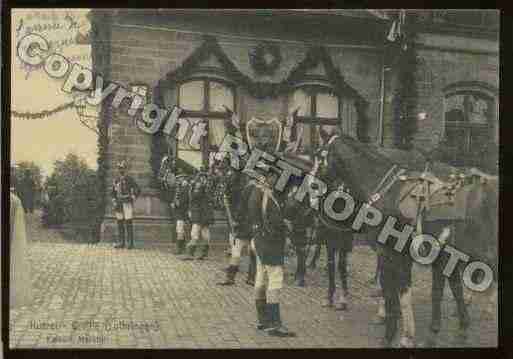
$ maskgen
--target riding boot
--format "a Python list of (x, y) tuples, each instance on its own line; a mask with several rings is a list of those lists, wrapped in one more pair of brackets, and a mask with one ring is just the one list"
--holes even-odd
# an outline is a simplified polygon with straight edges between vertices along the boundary
[(128, 240), (129, 244), (128, 245), (128, 249), (133, 249), (134, 247), (134, 236), (133, 221), (131, 220), (127, 220), (127, 224)]
[(305, 251), (304, 247), (296, 247), (297, 263), (297, 267), (295, 279), (296, 279), (296, 285), (299, 287), (304, 287), (305, 285), (306, 264), (306, 260)]
[(268, 328), (270, 323), (269, 322), (269, 318), (268, 305), (266, 299), (256, 299), (255, 302), (256, 309), (257, 315), (257, 323), (256, 328), (259, 330), (264, 330)]
[(239, 269), (239, 267), (234, 265), (230, 265), (227, 270), (226, 273), (226, 277), (225, 281), (217, 283), (219, 285), (227, 286), (236, 284), (235, 283), (235, 278), (237, 273)]
[(279, 303), (271, 303), (273, 304), (268, 304), (268, 308), (270, 316), (270, 322), (269, 327), (265, 330), (270, 336), (283, 337), (294, 337), (295, 333), (288, 330), (283, 324), (281, 320), (280, 305)]
[(196, 250), (196, 245), (189, 245), (186, 250), (186, 256), (181, 260), (188, 261), (193, 260), (195, 259), (194, 255)]
[(202, 247), (202, 251), (200, 255), (197, 259), (199, 260), (203, 260), (207, 258), (208, 256), (209, 248), (209, 244), (207, 244)]
[(118, 243), (113, 247), (118, 248), (124, 248), (125, 246), (125, 233), (124, 220), (117, 220), (118, 228), (118, 232), (119, 238)]
[(184, 234), (182, 233), (177, 233), (177, 236), (175, 244), (175, 249), (174, 254), (177, 255), (182, 255), (185, 250), (185, 245)]
[(441, 299), (440, 301), (436, 300), (432, 300), (432, 319), (430, 328), (433, 333), (437, 333), (440, 331), (441, 327)]
[(470, 318), (468, 312), (468, 306), (465, 302), (461, 276), (455, 275), (449, 279), (449, 284), (455, 300), (460, 324), (460, 329), (465, 330), (470, 326)]
[(250, 252), (250, 260), (247, 277), (246, 284), (250, 285), (254, 285), (255, 284), (256, 270), (256, 255), (252, 252)]

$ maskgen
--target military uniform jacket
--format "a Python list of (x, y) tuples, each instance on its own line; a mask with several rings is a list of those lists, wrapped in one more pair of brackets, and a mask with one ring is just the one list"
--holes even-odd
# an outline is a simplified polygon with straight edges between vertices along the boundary
[(174, 213), (176, 220), (188, 220), (189, 195), (189, 182), (185, 176), (177, 176), (176, 183), (176, 187), (174, 191), (174, 196), (173, 200), (174, 208), (175, 213)]
[(241, 216), (241, 225), (250, 229), (249, 237), (253, 238), (257, 255), (264, 265), (284, 265), (284, 252), (286, 232), (286, 227), (280, 204), (272, 190), (252, 181), (245, 187), (242, 197)]
[(115, 179), (112, 188), (112, 196), (115, 201), (117, 206), (121, 206), (122, 203), (129, 203), (133, 204), (134, 199), (138, 197), (140, 193), (140, 189), (134, 179), (130, 176), (126, 175), (125, 177), (120, 176)]
[(213, 179), (209, 177), (207, 173), (200, 173), (195, 176), (191, 182), (189, 192), (189, 207), (190, 219), (193, 224), (208, 225), (213, 224), (213, 206), (214, 184)]
[(244, 208), (241, 208), (242, 202), (242, 196), (244, 188), (244, 178), (242, 174), (232, 169), (229, 169), (224, 180), (224, 194), (225, 206), (229, 207), (225, 209), (230, 211), (234, 223), (231, 224), (235, 227), (232, 229), (237, 239), (249, 240), (248, 227), (241, 224), (241, 213)]

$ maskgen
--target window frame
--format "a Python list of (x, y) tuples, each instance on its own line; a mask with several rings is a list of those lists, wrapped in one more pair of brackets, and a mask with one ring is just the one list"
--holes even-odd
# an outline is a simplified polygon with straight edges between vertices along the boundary
[[(494, 94), (487, 90), (476, 86), (468, 87), (462, 86), (451, 91), (447, 91), (444, 95), (443, 112), (443, 122), (444, 130), (443, 139), (450, 152), (454, 154), (451, 160), (459, 166), (464, 166), (470, 163), (474, 165), (477, 160), (474, 155), (476, 151), (472, 151), (472, 138), (477, 136), (471, 133), (477, 130), (486, 136), (486, 140), (484, 147), (491, 145), (495, 142), (494, 130), (494, 126), (498, 125), (498, 114), (497, 110), (498, 102), (497, 98)], [(492, 116), (488, 118), (486, 123), (472, 123), (467, 120), (461, 121), (449, 121), (446, 116), (448, 112), (448, 107), (447, 102), (449, 98), (459, 95), (468, 95), (468, 94), (482, 98), (490, 102), (492, 109)], [(450, 143), (447, 136), (448, 130), (459, 131), (463, 132), (464, 140), (460, 143)], [(463, 144), (463, 148), (459, 147)]]
[[(233, 96), (233, 109), (229, 109), (236, 114), (238, 97), (236, 85), (233, 82), (221, 77), (204, 75), (197, 75), (195, 76), (191, 76), (176, 83), (176, 102), (179, 107), (181, 107), (180, 98), (181, 87), (188, 83), (196, 81), (201, 81), (204, 89), (202, 110), (197, 111), (184, 109), (182, 117), (191, 118), (198, 118), (206, 120), (207, 128), (206, 126), (207, 135), (202, 137), (199, 152), (201, 152), (203, 166), (208, 166), (209, 158), (209, 139), (210, 121), (226, 120), (227, 112), (223, 111), (210, 111), (210, 93), (211, 89), (210, 85), (212, 82), (219, 83), (227, 87), (231, 92)], [(175, 153), (179, 156), (178, 140), (175, 146)]]
[[(311, 129), (313, 129), (310, 133), (310, 147), (309, 151), (305, 152), (312, 160), (315, 153), (321, 144), (318, 142), (318, 135), (321, 125), (333, 125), (340, 126), (342, 120), (341, 115), (343, 111), (344, 102), (339, 93), (335, 91), (334, 87), (329, 84), (314, 82), (305, 82), (295, 86), (293, 90), (289, 95), (289, 112), (291, 109), (291, 102), (295, 92), (302, 89), (310, 98), (310, 115), (297, 115), (295, 120), (299, 123), (310, 126)], [(337, 113), (337, 117), (323, 117), (317, 115), (317, 99), (318, 95), (323, 93), (332, 94), (337, 97), (338, 102)]]

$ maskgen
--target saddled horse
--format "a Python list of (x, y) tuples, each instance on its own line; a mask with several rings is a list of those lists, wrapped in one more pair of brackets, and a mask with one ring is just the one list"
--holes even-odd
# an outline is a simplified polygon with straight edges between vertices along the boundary
[[(410, 213), (400, 209), (400, 204), (405, 194), (405, 187), (413, 182), (399, 180), (399, 168), (396, 163), (370, 146), (344, 135), (340, 135), (330, 146), (328, 157), (328, 169), (330, 177), (341, 178), (351, 190), (354, 199), (361, 203), (369, 203), (383, 214), (383, 218), (393, 216), (400, 222), (395, 225), (396, 230), (402, 228), (404, 224), (416, 225), (417, 213)], [(388, 245), (380, 246), (384, 260), (381, 276), (387, 316), (385, 340), (386, 344), (390, 344), (397, 330), (397, 320), (401, 311), (407, 336), (414, 335), (414, 326), (410, 300), (411, 272), (412, 261), (409, 257), (407, 243), (400, 254)], [(493, 193), (499, 193), (495, 190), (486, 190), (480, 185), (475, 184), (463, 191), (460, 187), (454, 194), (447, 190), (439, 192), (438, 196), (447, 202), (455, 201), (456, 206), (447, 211), (448, 206), (433, 206), (426, 208), (424, 214), (425, 218), (424, 223), (432, 222), (435, 232), (446, 227), (445, 221), (459, 220), (463, 233), (471, 232), (473, 227), (481, 227), (481, 233), (494, 225), (493, 212)], [(465, 313), (462, 290), (452, 288), (459, 304), (460, 326), (464, 329), (469, 326), (468, 317)], [(369, 226), (363, 229), (368, 231), (371, 238), (377, 238), (382, 226), (373, 227)], [(473, 237), (480, 243), (494, 242), (488, 237), (474, 232)], [(419, 186), (426, 184), (423, 176), (418, 176), (416, 180)], [(483, 212), (490, 213), (486, 224), (479, 213)], [(465, 238), (458, 236), (458, 242), (465, 242)], [(462, 282), (457, 278), (450, 283)], [(434, 233), (435, 237), (440, 233)]]

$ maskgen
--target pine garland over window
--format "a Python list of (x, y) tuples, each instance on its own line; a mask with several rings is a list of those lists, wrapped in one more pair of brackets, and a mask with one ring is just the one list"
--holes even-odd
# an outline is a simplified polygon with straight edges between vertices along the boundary
[(415, 76), (417, 65), (417, 55), (414, 44), (414, 34), (410, 33), (406, 50), (398, 50), (403, 52), (400, 56), (398, 63), (398, 80), (399, 86), (395, 101), (394, 118), (395, 126), (395, 143), (398, 148), (408, 150), (412, 148), (414, 136), (417, 130), (417, 118), (416, 114), (417, 108), (417, 88)]
[[(112, 94), (106, 98), (101, 110), (97, 124), (99, 134), (98, 139), (98, 155), (97, 162), (98, 166), (97, 175), (99, 190), (99, 200), (98, 204), (96, 226), (95, 230), (97, 239), (100, 240), (100, 227), (106, 212), (108, 193), (107, 175), (109, 168), (109, 162), (108, 158), (109, 148), (109, 138), (106, 134), (112, 117), (111, 104), (113, 98)], [(109, 76), (109, 66), (104, 66), (110, 63), (110, 27), (111, 18), (108, 13), (97, 10), (92, 10), (91, 17), (91, 33), (94, 35), (92, 40), (96, 46), (92, 46), (92, 54), (93, 68), (101, 70), (99, 72), (103, 74), (105, 81)]]
[[(204, 36), (204, 43), (195, 50), (181, 65), (178, 69), (168, 75), (160, 81), (154, 90), (154, 101), (158, 106), (164, 107), (162, 95), (165, 90), (190, 77), (202, 62), (208, 59), (211, 55), (215, 55), (223, 67), (226, 76), (232, 80), (238, 85), (246, 89), (250, 95), (260, 99), (267, 98), (272, 98), (292, 92), (295, 84), (304, 80), (306, 72), (321, 63), (325, 66), (327, 77), (333, 85), (335, 93), (341, 97), (348, 97), (354, 99), (358, 117), (357, 132), (358, 139), (363, 142), (369, 142), (368, 132), (369, 120), (366, 113), (369, 104), (367, 100), (354, 89), (346, 83), (339, 69), (334, 65), (326, 48), (319, 46), (310, 48), (307, 52), (305, 57), (289, 74), (282, 82), (271, 82), (255, 81), (240, 71), (224, 52), (214, 36)], [(154, 188), (160, 188), (157, 178), (161, 160), (167, 152), (167, 144), (160, 131), (152, 136), (151, 159), (151, 165), (153, 172), (153, 182)]]

